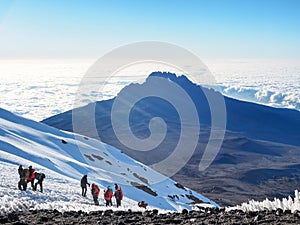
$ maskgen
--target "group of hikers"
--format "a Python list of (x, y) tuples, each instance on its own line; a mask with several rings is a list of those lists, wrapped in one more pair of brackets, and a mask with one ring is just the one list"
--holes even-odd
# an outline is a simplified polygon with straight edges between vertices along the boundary
[[(111, 187), (109, 185), (107, 188), (104, 192), (104, 198), (106, 202), (106, 206), (112, 206), (112, 198), (115, 197), (116, 201), (116, 205), (117, 207), (121, 206), (121, 202), (123, 198), (123, 192), (121, 187), (116, 184), (115, 185), (115, 190), (114, 194), (113, 191)], [(99, 203), (98, 199), (100, 194), (100, 190), (98, 186), (94, 183), (93, 183), (91, 187), (91, 194), (92, 194), (95, 205), (99, 205)], [(87, 175), (84, 175), (81, 180), (82, 196), (85, 197), (86, 197), (87, 188), (87, 184), (89, 187), (90, 185), (87, 180)]]
[[(114, 194), (113, 191), (111, 187), (109, 185), (107, 188), (104, 192), (104, 199), (106, 202), (106, 207), (108, 206), (112, 206), (112, 198), (115, 197), (116, 201), (116, 207), (117, 207), (121, 206), (121, 202), (123, 198), (123, 192), (121, 187), (117, 184), (115, 184), (115, 190)], [(98, 199), (100, 194), (100, 190), (98, 186), (94, 183), (92, 183), (91, 190), (91, 194), (92, 194), (95, 205), (99, 205), (99, 201)], [(87, 180), (87, 175), (84, 175), (81, 180), (82, 196), (85, 197), (86, 197), (87, 188), (87, 184), (89, 187), (90, 185)], [(143, 201), (142, 201), (138, 203), (139, 208), (140, 207), (145, 208), (149, 205)]]
[[(35, 169), (32, 168), (32, 166), (28, 166), (30, 167), (24, 169), (22, 165), (20, 165), (18, 169), (18, 172), (20, 180), (19, 179), (18, 186), (19, 190), (26, 191), (27, 187), (27, 183), (31, 183), (31, 187), (34, 192), (35, 190), (36, 192), (38, 184), (40, 187), (40, 192), (43, 192), (43, 181), (45, 177), (45, 174), (43, 173), (35, 172)], [(38, 182), (34, 183), (35, 179)]]
[[(40, 187), (40, 192), (43, 192), (43, 180), (45, 179), (45, 175), (44, 173), (36, 172), (30, 165), (28, 168), (24, 168), (21, 164), (18, 169), (18, 173), (20, 178), (18, 185), (19, 190), (26, 191), (28, 182), (29, 183), (31, 183), (31, 187), (34, 192), (35, 190), (36, 192), (38, 184)], [(114, 194), (112, 189), (109, 185), (107, 188), (104, 192), (104, 199), (106, 202), (106, 206), (112, 206), (112, 198), (114, 197), (116, 201), (116, 205), (117, 207), (121, 206), (121, 202), (123, 198), (123, 192), (121, 187), (116, 184), (115, 185), (114, 184), (115, 188)], [(98, 186), (94, 183), (93, 183), (91, 187), (91, 194), (92, 194), (95, 205), (99, 205), (99, 203), (98, 199), (100, 194), (100, 190)], [(87, 185), (90, 186), (87, 179), (87, 175), (84, 175), (81, 180), (82, 196), (86, 198), (87, 189)], [(149, 205), (143, 201), (142, 201), (138, 203), (139, 208), (140, 207), (145, 208)], [(37, 181), (35, 184), (35, 180)]]

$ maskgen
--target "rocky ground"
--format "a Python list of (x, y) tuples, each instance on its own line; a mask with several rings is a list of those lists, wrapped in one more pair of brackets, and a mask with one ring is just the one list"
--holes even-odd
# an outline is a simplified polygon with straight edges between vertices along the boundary
[(267, 211), (261, 212), (253, 212), (245, 213), (241, 211), (233, 211), (227, 212), (223, 209), (207, 209), (200, 211), (191, 211), (183, 210), (182, 213), (177, 213), (159, 214), (157, 210), (140, 212), (124, 211), (113, 211), (111, 210), (86, 213), (81, 211), (77, 212), (66, 212), (62, 213), (56, 210), (28, 211), (30, 212), (16, 212), (0, 216), (0, 224), (12, 224), (16, 225), (37, 224), (116, 224), (120, 225), (125, 224), (202, 224), (237, 224), (235, 225), (246, 224), (300, 224), (300, 212), (291, 213), (290, 211), (284, 211), (280, 210), (268, 212)]

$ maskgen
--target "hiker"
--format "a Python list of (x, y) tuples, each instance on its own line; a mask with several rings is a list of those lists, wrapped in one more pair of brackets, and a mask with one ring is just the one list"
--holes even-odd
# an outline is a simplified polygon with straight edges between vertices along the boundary
[(99, 187), (94, 183), (93, 182), (91, 191), (95, 205), (99, 205), (98, 196), (99, 198), (100, 191)]
[(37, 189), (38, 183), (40, 186), (40, 191), (42, 194), (43, 190), (43, 186), (42, 184), (45, 177), (45, 175), (46, 174), (42, 173), (35, 172), (34, 174), (35, 176), (35, 180), (36, 178), (38, 182), (36, 184), (35, 182), (34, 191), (38, 190)]
[(113, 197), (113, 194), (111, 189), (109, 185), (107, 189), (104, 193), (104, 198), (106, 201), (106, 206), (112, 206), (112, 202), (111, 198)]
[(27, 183), (31, 182), (29, 183), (31, 183), (32, 190), (34, 190), (34, 182), (35, 176), (34, 178), (35, 174), (34, 176), (35, 170), (31, 167), (33, 166), (29, 166), (28, 171), (29, 169), (29, 175), (27, 179)]
[(90, 187), (90, 185), (87, 180), (87, 175), (84, 175), (81, 180), (82, 195), (84, 197), (86, 197), (87, 187), (88, 184)]
[(142, 201), (138, 203), (138, 206), (142, 208), (145, 208), (146, 209), (148, 205), (147, 203), (144, 202), (146, 201)]
[(116, 200), (117, 207), (121, 206), (121, 201), (123, 198), (123, 193), (121, 187), (116, 184), (115, 185), (115, 191), (114, 195)]
[(23, 172), (23, 168), (21, 164), (20, 166), (19, 164), (18, 173), (21, 179), (21, 177)]
[(24, 173), (22, 165), (19, 165), (18, 172), (20, 180), (19, 179), (18, 186), (19, 190), (22, 190), (21, 185), (22, 179), (24, 175)]
[(27, 183), (25, 179), (25, 172), (21, 164), (18, 169), (18, 172), (20, 180), (19, 179), (18, 186), (19, 190), (22, 190), (26, 191), (27, 187)]

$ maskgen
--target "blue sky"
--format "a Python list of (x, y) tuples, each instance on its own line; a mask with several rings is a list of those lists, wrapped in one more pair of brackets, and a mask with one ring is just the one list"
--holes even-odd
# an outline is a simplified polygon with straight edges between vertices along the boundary
[(104, 1), (80, 0), (76, 1), (58, 0), (0, 0), (0, 58), (84, 58), (99, 57), (113, 48), (126, 44), (138, 41), (152, 40), (163, 41), (177, 44), (190, 50), (201, 57), (208, 58), (287, 58), (300, 59), (300, 0), (226, 0), (186, 1), (166, 0), (136, 1), (132, 0), (124, 1)]

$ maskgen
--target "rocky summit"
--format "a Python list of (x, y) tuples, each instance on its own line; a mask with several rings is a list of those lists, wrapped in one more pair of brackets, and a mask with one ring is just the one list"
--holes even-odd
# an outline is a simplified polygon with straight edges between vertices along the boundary
[(87, 213), (82, 211), (60, 212), (56, 210), (49, 210), (21, 212), (16, 212), (0, 216), (0, 224), (17, 224), (21, 225), (38, 224), (116, 224), (120, 225), (127, 224), (203, 224), (222, 224), (226, 225), (233, 224), (290, 224), (300, 224), (300, 212), (291, 213), (291, 211), (283, 211), (280, 209), (275, 211), (245, 212), (236, 210), (227, 212), (223, 209), (213, 208), (215, 209), (205, 209), (198, 211), (192, 211), (184, 210), (180, 213), (172, 213), (160, 214), (158, 210), (154, 210), (141, 212), (125, 211), (114, 211), (110, 210), (102, 211), (98, 211)]

